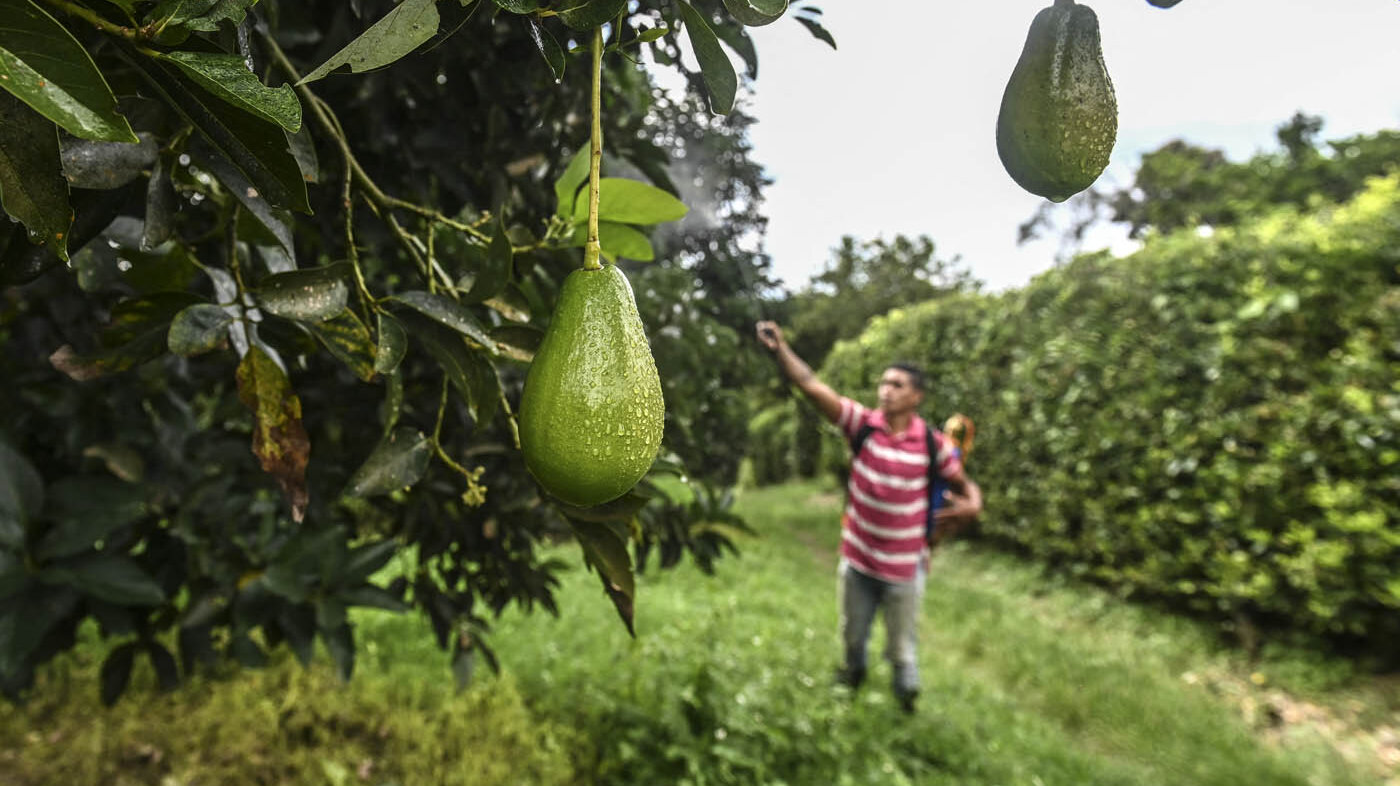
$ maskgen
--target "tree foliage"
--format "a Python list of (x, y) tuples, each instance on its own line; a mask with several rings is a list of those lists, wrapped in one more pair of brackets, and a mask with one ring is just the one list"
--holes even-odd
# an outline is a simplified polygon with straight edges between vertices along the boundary
[[(690, 366), (715, 363), (767, 261), (752, 251), (762, 179), (747, 157), (743, 113), (731, 112), (740, 81), (725, 51), (711, 47), (693, 74), (681, 63), (678, 37), (724, 40), (753, 74), (758, 59), (743, 25), (775, 21), (787, 3), (712, 1), (546, 3), (505, 0), (102, 2), (3, 0), (0, 47), (16, 67), (0, 88), (0, 197), (17, 224), (0, 227), (2, 410), (9, 414), (0, 434), (0, 687), (13, 698), (32, 684), (36, 668), (71, 645), (88, 620), (115, 643), (103, 671), (103, 698), (116, 700), (138, 658), (150, 661), (164, 686), (224, 657), (255, 666), (284, 642), (305, 662), (321, 645), (348, 678), (357, 648), (348, 608), (366, 606), (424, 614), (461, 672), (486, 647), (492, 616), (510, 604), (553, 611), (557, 564), (539, 546), (562, 536), (574, 536), (630, 629), (634, 565), (655, 552), (667, 566), (689, 552), (707, 569), (741, 526), (718, 491), (669, 496), (648, 477), (632, 494), (598, 509), (573, 510), (545, 499), (521, 463), (512, 407), (562, 277), (577, 265), (590, 122), (587, 46), (596, 25), (608, 24), (601, 122), (606, 142), (600, 213), (605, 257), (665, 263), (635, 275), (650, 314), (685, 294), (693, 307), (653, 330), (706, 331), (720, 344), (709, 355), (658, 347), (672, 409), (659, 475), (709, 464), (730, 432), (700, 405), (708, 381)], [(675, 161), (717, 160), (685, 197), (723, 220), (657, 231), (686, 211), (674, 195), (697, 178)], [(642, 53), (684, 72), (686, 96), (667, 98), (635, 59)], [(797, 16), (820, 29), (811, 7)]]
[(1393, 567), (1400, 556), (1400, 394), (1395, 385), (1400, 362), (1399, 176), (1373, 179), (1347, 204), (1302, 211), (1284, 206), (1203, 238), (1191, 230), (1149, 237), (1142, 251), (1121, 260), (1104, 253), (1083, 255), (1018, 290), (994, 297), (968, 296), (925, 303), (878, 319), (856, 340), (839, 344), (821, 373), (839, 388), (866, 386), (892, 358), (915, 357), (930, 366), (930, 407), (971, 414), (978, 426), (978, 448), (972, 462), (987, 499), (980, 531), (1058, 568), (1205, 614), (1251, 643), (1260, 629), (1287, 629), (1360, 644), (1393, 664), (1400, 592)]

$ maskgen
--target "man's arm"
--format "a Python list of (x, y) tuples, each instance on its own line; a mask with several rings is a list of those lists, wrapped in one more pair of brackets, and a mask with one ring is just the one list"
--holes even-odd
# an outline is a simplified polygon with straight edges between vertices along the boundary
[(835, 391), (819, 379), (812, 370), (787, 344), (779, 327), (772, 321), (759, 321), (756, 326), (759, 342), (774, 355), (783, 374), (801, 389), (829, 421), (838, 422), (841, 412), (841, 398)]

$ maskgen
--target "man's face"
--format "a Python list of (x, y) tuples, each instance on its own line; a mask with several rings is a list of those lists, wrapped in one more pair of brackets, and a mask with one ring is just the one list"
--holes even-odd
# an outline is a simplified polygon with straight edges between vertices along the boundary
[(878, 406), (887, 416), (899, 415), (914, 411), (922, 400), (923, 392), (914, 387), (909, 372), (896, 368), (889, 368), (884, 371), (877, 389)]

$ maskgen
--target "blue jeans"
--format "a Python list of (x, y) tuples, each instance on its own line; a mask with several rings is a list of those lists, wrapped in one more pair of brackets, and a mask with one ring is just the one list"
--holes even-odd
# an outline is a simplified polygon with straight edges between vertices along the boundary
[(914, 581), (907, 583), (891, 583), (870, 576), (852, 567), (844, 558), (838, 566), (838, 607), (846, 673), (852, 675), (864, 675), (867, 665), (867, 646), (877, 609), (883, 607), (887, 641), (885, 655), (892, 668), (892, 688), (896, 695), (912, 695), (920, 689), (917, 662), (917, 630), (926, 579), (925, 567), (921, 564)]

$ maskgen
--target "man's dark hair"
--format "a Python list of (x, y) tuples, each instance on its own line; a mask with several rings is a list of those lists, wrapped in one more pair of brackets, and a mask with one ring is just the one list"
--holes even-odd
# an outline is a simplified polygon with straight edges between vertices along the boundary
[(920, 392), (925, 392), (925, 387), (926, 375), (922, 368), (914, 364), (902, 362), (888, 364), (887, 369), (897, 369), (903, 371), (909, 376), (912, 387)]

